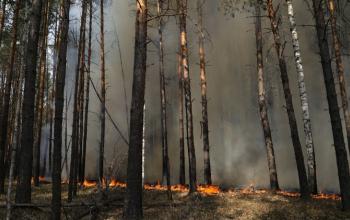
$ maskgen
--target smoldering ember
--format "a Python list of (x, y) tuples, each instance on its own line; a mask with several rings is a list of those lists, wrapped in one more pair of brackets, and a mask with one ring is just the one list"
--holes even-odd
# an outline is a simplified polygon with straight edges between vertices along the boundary
[(349, 100), (350, 84), (350, 1), (346, 0), (136, 0), (0, 0), (0, 219), (12, 220), (61, 219), (250, 219), (350, 219), (350, 175), (349, 170), (350, 124)]

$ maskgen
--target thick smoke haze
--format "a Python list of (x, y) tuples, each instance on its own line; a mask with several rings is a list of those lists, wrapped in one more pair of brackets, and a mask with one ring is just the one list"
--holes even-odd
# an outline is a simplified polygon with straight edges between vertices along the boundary
[[(204, 23), (208, 33), (206, 45), (208, 88), (208, 105), (212, 172), (214, 184), (240, 186), (252, 184), (266, 188), (269, 184), (266, 154), (257, 106), (257, 85), (255, 36), (254, 29), (254, 18), (251, 12), (238, 12), (234, 18), (224, 15), (224, 11), (220, 8), (220, 1), (206, 1), (204, 13)], [(111, 1), (105, 11), (106, 28), (107, 102), (107, 108), (125, 136), (128, 138), (127, 114), (125, 108), (126, 103), (130, 107), (131, 97), (134, 39), (134, 1)], [(338, 181), (334, 149), (320, 59), (318, 54), (315, 30), (310, 26), (298, 27), (303, 58), (313, 131), (317, 164), (319, 190), (338, 190)], [(269, 105), (269, 113), (275, 150), (278, 176), (282, 188), (298, 188), (298, 181), (295, 160), (290, 134), (280, 76), (268, 19), (264, 17), (264, 53), (266, 82)], [(149, 47), (146, 89), (146, 156), (145, 169), (146, 181), (153, 182), (161, 179), (161, 144), (159, 78), (156, 47), (150, 42)], [(166, 76), (167, 80), (168, 134), (172, 183), (177, 183), (179, 172), (178, 108), (177, 91), (177, 71), (178, 29), (175, 18), (169, 17), (164, 31)], [(201, 119), (201, 112), (197, 38), (195, 1), (189, 1), (189, 11), (188, 28), (190, 55), (190, 72), (193, 98), (194, 132), (197, 161), (197, 171), (199, 183), (203, 181), (203, 161), (200, 123)], [(114, 166), (114, 175), (121, 179), (125, 178), (126, 167), (127, 147), (107, 118), (105, 166)], [(87, 173), (88, 177), (94, 177), (97, 171), (97, 161), (99, 141), (99, 115), (100, 103), (91, 87), (88, 140)], [(288, 61), (288, 70), (295, 108), (298, 119), (300, 139), (304, 146), (305, 141), (304, 137), (299, 96), (297, 85), (297, 76), (294, 64), (286, 7), (282, 4), (280, 10), (282, 15), (284, 38), (287, 42), (285, 53)], [(92, 79), (99, 90), (99, 10), (95, 14), (93, 38), (93, 58)], [(298, 25), (314, 25), (312, 16), (305, 2), (295, 1), (295, 12)], [(66, 90), (69, 97), (73, 89), (77, 52), (72, 42), (69, 51), (67, 86)], [(80, 10), (78, 5), (71, 10), (73, 18), (72, 32), (79, 29)], [(149, 38), (157, 43), (156, 27), (149, 30)], [(118, 47), (117, 34), (118, 34), (125, 78), (124, 82)], [(346, 76), (349, 76), (350, 65), (349, 59), (344, 58)], [(69, 130), (72, 124), (70, 106), (69, 119)], [(124, 96), (124, 85), (127, 93), (127, 101)]]

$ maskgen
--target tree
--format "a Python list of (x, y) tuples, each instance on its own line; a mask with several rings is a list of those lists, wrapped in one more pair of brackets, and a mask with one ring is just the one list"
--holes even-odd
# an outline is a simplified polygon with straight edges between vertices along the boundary
[(143, 111), (145, 100), (144, 101), (145, 91), (145, 84), (147, 53), (147, 23), (148, 4), (147, 0), (136, 0), (136, 12), (135, 33), (134, 62), (132, 96), (130, 120), (130, 131), (128, 155), (127, 180), (126, 206), (124, 216), (127, 219), (142, 219), (142, 149), (143, 125), (144, 111)]
[(328, 0), (329, 9), (330, 15), (330, 20), (333, 43), (333, 47), (335, 55), (336, 69), (337, 70), (339, 83), (341, 100), (342, 102), (342, 106), (344, 117), (346, 131), (348, 143), (348, 148), (350, 151), (350, 117), (348, 100), (346, 88), (347, 88), (345, 80), (344, 71), (344, 67), (341, 54), (341, 44), (338, 36), (337, 25), (337, 17), (335, 12), (336, 8), (336, 4), (335, 4), (334, 0)]
[(4, 96), (0, 98), (4, 100), (1, 101), (2, 107), (3, 105), (0, 117), (0, 174), (0, 193), (4, 193), (5, 174), (7, 169), (6, 168), (6, 162), (4, 161), (7, 147), (9, 141), (7, 137), (8, 133), (9, 117), (11, 94), (12, 85), (15, 68), (15, 61), (17, 50), (18, 23), (21, 3), (20, 0), (16, 0), (16, 4), (14, 14), (14, 20), (12, 29), (13, 33), (11, 45), (11, 51), (9, 63), (9, 67), (8, 71), (6, 75), (6, 83)]
[(33, 135), (35, 90), (36, 78), (36, 69), (38, 50), (38, 45), (40, 26), (41, 22), (42, 0), (33, 0), (30, 10), (31, 10), (28, 24), (29, 28), (28, 37), (28, 42), (26, 47), (25, 72), (25, 79), (23, 103), (21, 114), (22, 114), (21, 150), (20, 154), (19, 175), (16, 191), (16, 203), (26, 203), (31, 201), (31, 183), (32, 171), (33, 149), (33, 143), (34, 135)]
[(92, 50), (92, 21), (93, 9), (92, 0), (90, 0), (89, 3), (89, 26), (88, 47), (88, 56), (87, 77), (86, 84), (85, 105), (85, 113), (84, 124), (83, 145), (83, 149), (81, 163), (81, 173), (80, 182), (84, 181), (85, 173), (86, 150), (87, 136), (88, 127), (89, 103), (90, 85), (91, 75), (90, 77), (91, 72), (91, 68)]
[(186, 121), (186, 127), (187, 141), (189, 164), (189, 175), (190, 189), (190, 193), (197, 191), (196, 167), (196, 159), (194, 143), (193, 130), (193, 122), (192, 107), (191, 84), (189, 74), (188, 48), (187, 45), (187, 30), (186, 26), (187, 12), (187, 0), (180, 0), (178, 1), (180, 12), (179, 11), (180, 21), (180, 27), (181, 59), (183, 74), (184, 87), (185, 99)]
[(55, 89), (56, 93), (55, 108), (54, 138), (54, 148), (52, 180), (53, 180), (52, 189), (52, 219), (59, 220), (61, 216), (61, 171), (62, 149), (62, 123), (63, 119), (64, 97), (64, 93), (66, 70), (66, 65), (68, 38), (69, 24), (70, 0), (64, 0), (61, 4), (62, 10), (60, 18), (60, 26), (59, 30), (60, 34), (60, 42), (58, 54), (57, 76), (56, 81)]
[(35, 117), (36, 121), (36, 126), (35, 132), (36, 130), (34, 141), (34, 150), (33, 171), (34, 185), (39, 187), (40, 165), (40, 156), (41, 134), (43, 121), (44, 103), (44, 97), (46, 78), (46, 59), (48, 39), (49, 19), (49, 14), (50, 2), (49, 0), (45, 2), (45, 6), (43, 12), (43, 21), (41, 39), (40, 58), (38, 72), (39, 70), (38, 82), (38, 86), (37, 90), (38, 92), (36, 98), (36, 113)]
[(340, 114), (339, 109), (334, 78), (332, 70), (331, 61), (331, 57), (329, 51), (328, 40), (325, 33), (327, 33), (326, 25), (322, 5), (323, 5), (321, 0), (313, 0), (312, 2), (313, 10), (315, 18), (318, 43), (323, 71), (324, 79), (326, 90), (328, 103), (329, 113), (331, 120), (332, 130), (334, 143), (334, 147), (336, 155), (337, 164), (341, 195), (342, 199), (342, 206), (344, 210), (350, 210), (350, 181), (348, 160), (345, 145)]
[[(85, 59), (83, 52), (84, 42), (83, 38), (85, 37), (84, 35), (86, 22), (87, 2), (86, 0), (82, 0), (82, 12), (80, 28), (78, 51), (78, 56), (76, 68), (76, 73), (74, 89), (73, 117), (72, 134), (71, 160), (70, 163), (69, 185), (68, 190), (68, 201), (71, 202), (74, 195), (76, 195), (77, 189), (77, 174), (78, 168), (79, 162), (78, 164), (79, 148), (79, 117), (80, 111), (79, 106), (80, 96), (80, 84), (83, 71), (81, 69), (82, 60)], [(79, 75), (80, 72), (80, 77)]]
[(104, 0), (101, 0), (100, 7), (100, 57), (101, 61), (100, 66), (101, 70), (101, 99), (100, 120), (101, 126), (100, 141), (99, 162), (99, 179), (102, 184), (102, 180), (103, 182), (104, 161), (105, 129), (105, 118), (106, 92), (105, 71), (105, 52), (104, 45), (105, 47), (104, 40)]
[(286, 104), (286, 108), (289, 122), (291, 135), (292, 139), (295, 156), (297, 166), (299, 181), (300, 191), (303, 196), (307, 196), (308, 192), (308, 187), (306, 171), (305, 167), (304, 162), (303, 154), (299, 137), (297, 124), (293, 105), (292, 96), (290, 89), (289, 80), (287, 71), (287, 67), (284, 55), (284, 45), (282, 45), (279, 32), (279, 25), (278, 20), (276, 16), (277, 13), (274, 9), (272, 0), (268, 0), (267, 2), (268, 16), (270, 20), (272, 32), (274, 37), (274, 44), (278, 59), (281, 76), (282, 83)]
[[(315, 155), (313, 138), (311, 122), (309, 110), (308, 98), (305, 85), (303, 65), (302, 62), (301, 52), (296, 25), (294, 14), (293, 5), (291, 0), (286, 0), (288, 8), (288, 13), (294, 53), (295, 63), (298, 76), (298, 80), (299, 94), (301, 102), (302, 113), (306, 143), (307, 160), (308, 176), (309, 192), (312, 192), (313, 194), (317, 194), (317, 189), (316, 166)], [(306, 195), (306, 192), (302, 194)]]
[(206, 64), (204, 46), (204, 42), (205, 38), (203, 24), (203, 10), (204, 0), (197, 0), (198, 25), (199, 37), (199, 46), (200, 68), (201, 91), (202, 113), (202, 118), (201, 125), (203, 137), (204, 164), (204, 179), (205, 183), (209, 185), (212, 184), (211, 173), (210, 157), (209, 146), (209, 136), (208, 119), (207, 96), (207, 89), (206, 68)]
[[(183, 78), (182, 58), (181, 45), (181, 37), (179, 34), (179, 41), (178, 62), (178, 70), (177, 68), (178, 76), (178, 98), (179, 118), (179, 141), (180, 159), (179, 166), (180, 164), (179, 175), (179, 182), (181, 185), (185, 185), (186, 181), (185, 170), (185, 159), (184, 128), (184, 99)], [(178, 2), (177, 8), (178, 14), (180, 11), (180, 6)]]
[(157, 9), (157, 15), (159, 16), (158, 21), (158, 29), (159, 43), (158, 47), (159, 59), (159, 69), (160, 83), (161, 117), (161, 127), (162, 149), (162, 157), (163, 161), (162, 166), (162, 179), (163, 185), (166, 180), (168, 188), (168, 194), (171, 198), (170, 181), (170, 168), (168, 150), (167, 122), (166, 95), (166, 86), (164, 68), (164, 47), (163, 36), (164, 22), (163, 18), (164, 8), (164, 0), (158, 0)]
[(264, 77), (263, 54), (263, 42), (261, 18), (261, 0), (255, 0), (255, 32), (256, 36), (257, 58), (258, 87), (258, 101), (260, 117), (262, 127), (264, 135), (265, 145), (267, 152), (267, 156), (269, 172), (270, 180), (270, 186), (272, 190), (276, 190), (280, 188), (279, 187), (275, 157), (273, 144), (268, 116), (266, 100), (266, 93), (264, 81)]
[(0, 25), (0, 44), (1, 46), (3, 36), (3, 32), (6, 18), (6, 11), (7, 1), (9, 0), (4, 0), (2, 1), (1, 10)]

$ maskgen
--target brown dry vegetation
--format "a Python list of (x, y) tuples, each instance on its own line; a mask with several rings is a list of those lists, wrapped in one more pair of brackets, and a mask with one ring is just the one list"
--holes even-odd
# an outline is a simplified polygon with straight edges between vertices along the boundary
[[(217, 195), (207, 196), (201, 194), (197, 194), (193, 196), (188, 196), (186, 192), (173, 192), (173, 201), (168, 201), (166, 191), (146, 190), (144, 194), (144, 218), (147, 219), (257, 219), (274, 219), (278, 220), (289, 219), (350, 219), (350, 213), (340, 211), (340, 201), (332, 200), (316, 200), (304, 201), (299, 198), (271, 194), (267, 192), (263, 193), (258, 193), (246, 194), (239, 191), (222, 192)], [(121, 188), (112, 188), (106, 197), (101, 198), (96, 187), (80, 189), (78, 198), (73, 201), (74, 207), (65, 207), (62, 212), (62, 219), (92, 219), (110, 219), (121, 219), (123, 208), (123, 200), (125, 189)], [(44, 205), (50, 204), (51, 196), (51, 185), (46, 184), (38, 188), (34, 188), (32, 203), (42, 205), (42, 207), (15, 208), (13, 219), (50, 219), (50, 208)], [(0, 198), (1, 209), (0, 210), (0, 219), (3, 219), (5, 215), (5, 198), (2, 194)], [(63, 201), (67, 201), (67, 186), (63, 186)]]

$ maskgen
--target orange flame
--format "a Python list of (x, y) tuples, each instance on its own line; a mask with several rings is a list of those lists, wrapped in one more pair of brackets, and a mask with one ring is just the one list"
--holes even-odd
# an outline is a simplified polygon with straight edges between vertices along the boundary
[(205, 195), (216, 195), (220, 193), (221, 191), (219, 187), (214, 185), (199, 185), (197, 189), (198, 191), (199, 192)]

